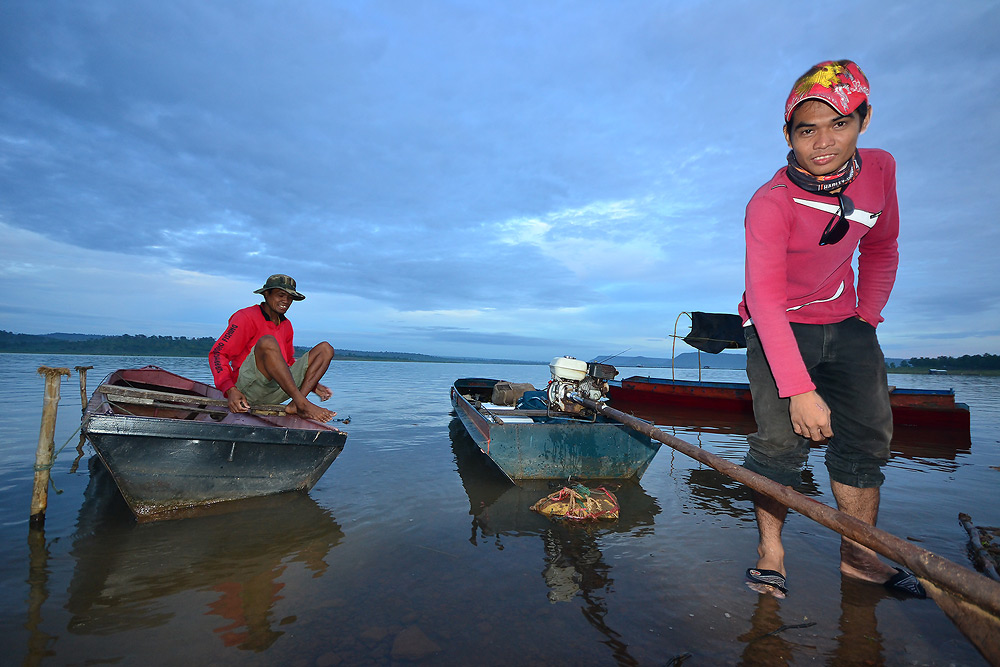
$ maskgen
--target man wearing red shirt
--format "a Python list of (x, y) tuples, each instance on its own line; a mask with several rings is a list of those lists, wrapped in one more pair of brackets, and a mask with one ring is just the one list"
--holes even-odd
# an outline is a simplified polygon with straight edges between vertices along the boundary
[(246, 412), (252, 404), (276, 404), (291, 399), (285, 412), (324, 422), (330, 421), (336, 413), (311, 403), (306, 397), (312, 391), (325, 401), (332, 395), (330, 389), (319, 383), (334, 356), (334, 348), (327, 342), (319, 343), (297, 361), (294, 354), (292, 325), (285, 315), (292, 302), (305, 299), (297, 290), (295, 281), (287, 275), (276, 274), (269, 277), (262, 288), (254, 291), (264, 296), (264, 302), (239, 310), (231, 316), (227, 329), (216, 342), (209, 353), (209, 361), (216, 387), (226, 396), (231, 412)]
[[(782, 484), (796, 485), (808, 456), (810, 441), (829, 440), (824, 458), (839, 509), (873, 526), (877, 519), (884, 465), (889, 459), (892, 422), (884, 360), (875, 332), (894, 283), (898, 261), (897, 239), (899, 227), (894, 158), (886, 151), (856, 148), (858, 139), (871, 120), (868, 79), (854, 62), (844, 60), (819, 63), (797, 80), (786, 102), (784, 136), (789, 147), (788, 164), (754, 194), (746, 210), (746, 289), (739, 310), (744, 322), (747, 344), (747, 365), (758, 431), (750, 435), (745, 467)], [(746, 574), (749, 587), (759, 592), (785, 597), (785, 551), (780, 537), (788, 508), (768, 496), (754, 492), (754, 505), (759, 530), (758, 561)], [(915, 575), (882, 562), (872, 550), (846, 538), (842, 538), (840, 571), (846, 576), (884, 585), (894, 592), (924, 597), (923, 590)], [(852, 266), (855, 250), (859, 249), (857, 286)]]

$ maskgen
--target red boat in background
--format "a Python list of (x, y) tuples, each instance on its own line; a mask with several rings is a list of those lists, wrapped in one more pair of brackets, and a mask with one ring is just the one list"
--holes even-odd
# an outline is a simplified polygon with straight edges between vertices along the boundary
[[(746, 347), (741, 318), (737, 315), (699, 312), (682, 312), (675, 321), (673, 339), (678, 340), (677, 327), (682, 315), (691, 318), (691, 332), (681, 339), (699, 351), (698, 363), (699, 377), (698, 381), (636, 376), (610, 383), (609, 399), (614, 408), (634, 413), (656, 410), (685, 410), (718, 415), (744, 416), (753, 421), (753, 407), (749, 384), (742, 382), (714, 382), (701, 380), (701, 352), (716, 354), (724, 350)], [(891, 387), (890, 396), (894, 426), (906, 428), (918, 427), (936, 432), (945, 432), (963, 442), (970, 441), (970, 411), (968, 405), (956, 402), (953, 389), (908, 389)]]
[[(748, 383), (697, 381), (634, 376), (612, 384), (610, 388), (610, 400), (615, 409), (624, 409), (623, 404), (635, 404), (674, 408), (681, 408), (753, 415), (753, 406)], [(942, 390), (890, 388), (890, 396), (894, 425), (937, 428), (962, 429), (968, 434), (970, 426), (970, 412), (967, 404), (956, 402), (953, 389)]]

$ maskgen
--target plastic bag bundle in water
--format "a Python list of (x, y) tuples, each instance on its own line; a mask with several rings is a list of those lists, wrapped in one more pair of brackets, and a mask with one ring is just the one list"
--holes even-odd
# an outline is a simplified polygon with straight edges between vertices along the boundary
[(613, 520), (619, 518), (619, 505), (616, 496), (604, 487), (598, 487), (593, 489), (578, 484), (571, 487), (563, 487), (558, 491), (538, 501), (529, 508), (551, 518), (563, 518), (576, 521)]

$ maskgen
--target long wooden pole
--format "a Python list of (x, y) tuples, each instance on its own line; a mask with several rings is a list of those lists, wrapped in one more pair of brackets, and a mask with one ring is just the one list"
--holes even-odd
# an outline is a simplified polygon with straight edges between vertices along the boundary
[[(791, 487), (785, 486), (664, 432), (650, 423), (595, 401), (571, 393), (570, 398), (577, 403), (630, 427), (697, 460), (839, 533), (912, 570), (923, 582), (934, 599), (991, 663), (1000, 665), (1000, 584), (969, 568), (959, 565), (795, 491)], [(964, 625), (956, 616), (966, 618)], [(949, 594), (960, 599), (947, 599)]]
[(30, 525), (40, 526), (44, 523), (47, 500), (47, 494), (54, 449), (54, 436), (62, 376), (70, 376), (70, 371), (65, 368), (52, 368), (43, 366), (38, 368), (38, 373), (45, 378), (45, 387), (42, 417), (34, 471), (34, 481), (29, 520)]

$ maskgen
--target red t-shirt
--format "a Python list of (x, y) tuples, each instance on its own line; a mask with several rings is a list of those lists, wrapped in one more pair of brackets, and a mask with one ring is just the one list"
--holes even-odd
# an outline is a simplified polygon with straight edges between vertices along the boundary
[(230, 317), (227, 329), (213, 346), (209, 354), (209, 363), (216, 387), (224, 393), (234, 386), (238, 380), (240, 367), (260, 338), (265, 335), (274, 336), (278, 342), (284, 359), (290, 367), (294, 362), (293, 328), (289, 320), (282, 315), (279, 322), (276, 326), (265, 313), (261, 304), (239, 310)]
[[(819, 247), (819, 238), (839, 205), (836, 198), (810, 193), (790, 182), (784, 167), (754, 194), (746, 209), (746, 290), (738, 309), (745, 322), (751, 321), (755, 326), (781, 397), (787, 397), (815, 389), (798, 349), (790, 323), (831, 324), (858, 315), (874, 326), (882, 321), (881, 313), (890, 295), (897, 271), (899, 218), (894, 159), (887, 151), (861, 148), (862, 170), (844, 192), (855, 205), (848, 234), (838, 243)], [(857, 288), (852, 263), (855, 249), (859, 247)]]

